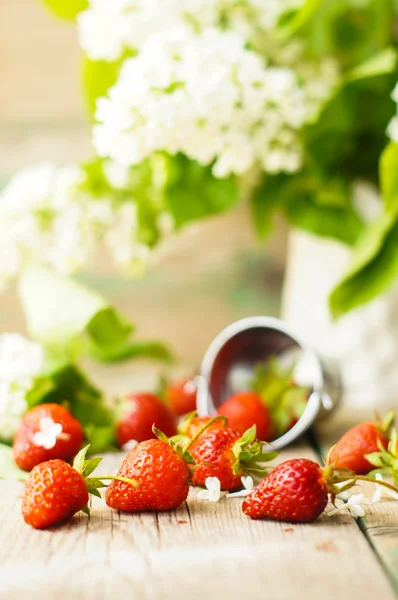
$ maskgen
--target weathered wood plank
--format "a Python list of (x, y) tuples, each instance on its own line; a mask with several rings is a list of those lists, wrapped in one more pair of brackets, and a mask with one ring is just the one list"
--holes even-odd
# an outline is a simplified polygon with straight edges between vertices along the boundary
[[(366, 517), (358, 519), (358, 526), (363, 532), (376, 553), (389, 576), (395, 590), (398, 596), (398, 502), (385, 496), (380, 502), (366, 506)], [(317, 427), (318, 440), (322, 452), (326, 456), (329, 448), (350, 428), (362, 420), (371, 420), (375, 417), (370, 413), (365, 411), (362, 415), (355, 414), (345, 411), (341, 411), (330, 422), (326, 422)], [(372, 499), (375, 489), (372, 484), (363, 483), (355, 488), (356, 493), (363, 492), (370, 501)]]
[[(312, 525), (289, 525), (268, 521), (252, 522), (241, 512), (241, 499), (223, 499), (217, 504), (199, 501), (192, 492), (187, 503), (177, 510), (169, 513), (129, 515), (110, 510), (96, 498), (91, 517), (77, 516), (68, 524), (52, 531), (34, 531), (21, 520), (18, 496), (22, 489), (19, 483), (1, 482), (0, 510), (1, 526), (0, 565), (0, 597), (9, 600), (24, 598), (46, 600), (99, 600), (126, 596), (146, 600), (200, 598), (238, 598), (263, 595), (271, 600), (284, 600), (288, 597), (330, 600), (348, 595), (366, 600), (372, 600), (378, 596), (391, 600), (394, 595), (367, 541), (348, 515), (330, 519), (324, 516)], [(102, 464), (102, 472), (114, 471), (121, 459), (120, 455), (108, 455)], [(313, 452), (303, 445), (283, 453), (281, 460), (293, 456), (313, 456)]]

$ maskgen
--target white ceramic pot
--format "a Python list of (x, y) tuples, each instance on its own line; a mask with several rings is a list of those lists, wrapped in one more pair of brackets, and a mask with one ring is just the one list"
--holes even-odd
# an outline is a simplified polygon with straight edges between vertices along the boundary
[(349, 250), (342, 244), (295, 231), (290, 236), (286, 276), (283, 298), (283, 317), (305, 341), (319, 351), (320, 355), (337, 363), (342, 376), (344, 391), (344, 401), (347, 407), (357, 409), (384, 408), (398, 404), (398, 284), (390, 291), (364, 306), (333, 322), (328, 309), (328, 295), (343, 274), (349, 259)]

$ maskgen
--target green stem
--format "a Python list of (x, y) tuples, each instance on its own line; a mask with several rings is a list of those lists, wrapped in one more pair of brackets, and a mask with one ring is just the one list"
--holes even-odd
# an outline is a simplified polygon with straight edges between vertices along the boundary
[(140, 487), (139, 486), (139, 483), (135, 480), (119, 476), (99, 476), (98, 479), (103, 480), (101, 479), (108, 480), (115, 480), (130, 484), (131, 485), (136, 488)]
[(184, 453), (189, 450), (189, 449), (198, 438), (214, 423), (222, 420), (224, 422), (224, 426), (226, 426), (229, 420), (225, 417), (220, 415), (215, 417), (214, 417), (209, 421), (192, 437), (184, 448), (183, 451)]
[(381, 480), (376, 480), (369, 477), (357, 475), (353, 475), (351, 478), (349, 477), (338, 478), (338, 482), (345, 482), (351, 480), (357, 481), (357, 480), (369, 482), (374, 484), (381, 485), (393, 491), (398, 494), (398, 488), (393, 485), (388, 483)]

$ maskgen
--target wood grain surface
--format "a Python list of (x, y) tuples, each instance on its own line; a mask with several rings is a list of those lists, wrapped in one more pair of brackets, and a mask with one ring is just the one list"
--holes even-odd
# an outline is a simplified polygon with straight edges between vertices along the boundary
[[(110, 600), (114, 598), (134, 598), (146, 600), (199, 598), (210, 599), (261, 597), (271, 600), (284, 600), (288, 598), (311, 600), (333, 600), (347, 597), (364, 600), (390, 600), (396, 596), (367, 538), (348, 514), (330, 518), (324, 515), (312, 525), (292, 525), (270, 521), (251, 521), (241, 511), (241, 499), (222, 499), (216, 504), (197, 499), (194, 489), (187, 502), (175, 511), (164, 513), (125, 514), (110, 510), (102, 501), (95, 499), (91, 516), (77, 515), (68, 523), (56, 529), (36, 532), (22, 521), (19, 497), (23, 486), (16, 482), (0, 482), (1, 543), (0, 548), (0, 597), (9, 600), (25, 599), (52, 600)], [(317, 457), (308, 444), (304, 443), (281, 453), (280, 460), (296, 456)], [(124, 455), (114, 454), (106, 456), (99, 469), (103, 474), (116, 471)], [(383, 518), (389, 520), (390, 502)], [(372, 530), (374, 521), (369, 519), (368, 525)], [(385, 511), (382, 504), (376, 509)]]

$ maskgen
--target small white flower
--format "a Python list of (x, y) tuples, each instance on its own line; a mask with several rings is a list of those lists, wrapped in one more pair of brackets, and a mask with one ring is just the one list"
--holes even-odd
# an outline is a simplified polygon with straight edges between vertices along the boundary
[(206, 490), (202, 490), (198, 492), (197, 497), (201, 499), (210, 501), (211, 502), (219, 502), (221, 495), (221, 485), (220, 480), (216, 477), (208, 477), (205, 482)]
[(138, 445), (139, 442), (138, 441), (134, 439), (131, 439), (121, 446), (122, 450), (127, 452), (131, 450)]
[(347, 502), (341, 506), (329, 512), (328, 517), (333, 516), (342, 512), (348, 510), (352, 516), (352, 517), (357, 518), (365, 516), (365, 511), (362, 504), (370, 504), (365, 499), (365, 494), (354, 494), (349, 497)]
[(32, 443), (37, 446), (43, 448), (47, 450), (54, 448), (56, 444), (62, 433), (62, 425), (54, 422), (52, 418), (48, 417), (45, 417), (40, 420), (40, 431), (36, 432), (32, 437)]
[(249, 495), (253, 490), (254, 486), (254, 484), (253, 480), (251, 476), (242, 476), (241, 479), (242, 484), (244, 488), (245, 489), (237, 492), (227, 494), (227, 498), (236, 497), (245, 497)]
[[(378, 484), (376, 484), (376, 489), (373, 496), (372, 501), (373, 502), (379, 502), (382, 498), (385, 495), (395, 499), (398, 499), (398, 493), (383, 486)], [(378, 481), (384, 481), (383, 476), (379, 473), (378, 472), (374, 478)]]

